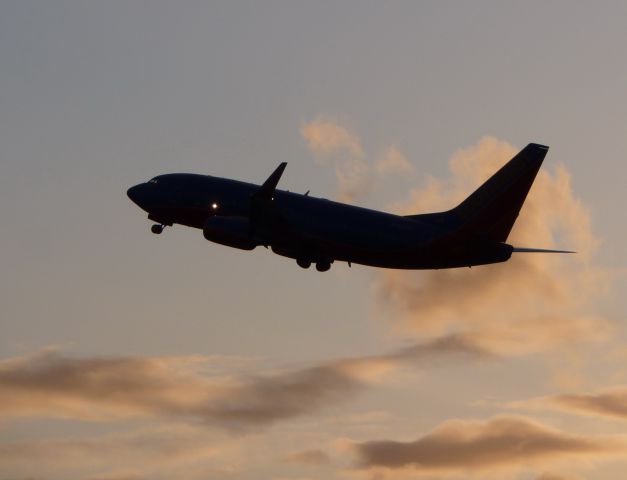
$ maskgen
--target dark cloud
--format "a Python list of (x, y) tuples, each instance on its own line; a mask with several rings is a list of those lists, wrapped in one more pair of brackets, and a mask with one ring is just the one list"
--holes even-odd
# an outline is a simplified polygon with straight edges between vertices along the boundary
[(201, 416), (210, 421), (216, 421), (227, 426), (260, 426), (276, 422), (280, 420), (319, 411), (326, 406), (333, 405), (343, 400), (364, 386), (363, 382), (349, 372), (344, 370), (341, 364), (330, 364), (249, 379), (241, 385), (233, 389), (226, 395), (201, 409)]
[(136, 416), (158, 416), (183, 418), (234, 429), (266, 426), (285, 419), (315, 413), (350, 398), (368, 385), (369, 381), (382, 373), (405, 364), (422, 365), (457, 358), (482, 358), (490, 355), (470, 340), (459, 336), (450, 336), (411, 346), (386, 354), (336, 360), (302, 368), (294, 368), (253, 376), (228, 375), (210, 376), (199, 374), (210, 359), (199, 357), (117, 357), (73, 358), (51, 350), (0, 362), (0, 417), (40, 415), (95, 420)]
[(624, 440), (618, 438), (598, 437), (587, 437), (567, 434), (526, 418), (514, 416), (498, 416), (483, 422), (479, 421), (451, 420), (444, 423), (423, 437), (413, 442), (403, 442), (384, 440), (355, 444), (361, 467), (413, 468), (426, 471), (441, 470), (484, 469), (532, 462), (536, 460), (544, 461), (568, 457), (579, 458), (625, 450), (627, 446)]
[(448, 361), (465, 358), (468, 359), (485, 359), (492, 358), (496, 356), (493, 352), (480, 345), (471, 335), (459, 334), (451, 334), (424, 342), (411, 345), (381, 357), (399, 361), (414, 362), (434, 362)]
[(214, 378), (201, 376), (188, 371), (199, 361), (198, 357), (130, 357), (108, 358), (70, 358), (52, 350), (37, 355), (7, 360), (0, 364), (0, 415), (28, 415), (39, 414), (66, 417), (100, 420), (113, 416), (152, 415), (183, 417), (227, 426), (264, 425), (283, 419), (316, 411), (326, 405), (336, 403), (361, 386), (361, 381), (342, 368), (341, 364), (331, 364), (248, 378)]
[(592, 415), (600, 415), (627, 420), (627, 386), (619, 386), (613, 388), (590, 394), (570, 394), (558, 395), (544, 399), (547, 402), (574, 412)]
[(49, 350), (34, 355), (6, 360), (0, 363), (0, 415), (13, 415), (45, 414), (90, 419), (101, 419), (111, 415), (125, 416), (137, 414), (159, 414), (163, 413), (182, 414), (199, 403), (205, 403), (222, 390), (221, 386), (182, 372), (179, 367), (195, 362), (195, 358), (141, 357), (118, 357), (72, 358), (64, 356), (58, 352)]

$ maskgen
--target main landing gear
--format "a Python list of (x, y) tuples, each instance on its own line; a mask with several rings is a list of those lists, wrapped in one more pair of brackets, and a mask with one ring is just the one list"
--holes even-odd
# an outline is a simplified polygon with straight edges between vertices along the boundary
[[(315, 263), (316, 270), (320, 272), (324, 272), (328, 271), (331, 267), (331, 262), (324, 260), (322, 260)], [(298, 265), (302, 268), (307, 269), (311, 266), (312, 262), (311, 260), (304, 258), (297, 258), (296, 261)]]
[(151, 227), (151, 232), (154, 234), (160, 234), (163, 232), (164, 226), (163, 224), (153, 224)]
[(307, 259), (304, 259), (300, 258), (296, 260), (298, 265), (302, 268), (304, 269), (308, 269), (311, 265), (311, 261)]
[(328, 271), (331, 267), (331, 263), (327, 261), (320, 261), (316, 263), (316, 270), (320, 272), (324, 272)]

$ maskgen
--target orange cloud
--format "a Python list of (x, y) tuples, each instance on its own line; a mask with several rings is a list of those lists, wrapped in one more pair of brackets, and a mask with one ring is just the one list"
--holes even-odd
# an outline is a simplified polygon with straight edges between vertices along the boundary
[(550, 408), (586, 415), (610, 417), (623, 420), (627, 420), (627, 386), (622, 385), (604, 389), (595, 393), (567, 394), (562, 394), (536, 398), (511, 403), (507, 406), (514, 408), (524, 408), (537, 409)]
[(300, 132), (307, 142), (307, 146), (320, 163), (330, 163), (334, 166), (336, 178), (338, 182), (338, 196), (340, 201), (351, 203), (362, 198), (372, 191), (377, 179), (382, 176), (397, 173), (407, 174), (414, 171), (414, 167), (397, 147), (392, 145), (384, 149), (375, 160), (369, 162), (358, 135), (352, 132), (338, 121), (326, 116), (319, 116), (301, 127)]
[(317, 466), (327, 465), (331, 463), (330, 457), (323, 451), (319, 449), (314, 449), (310, 450), (307, 450), (294, 453), (288, 456), (285, 460), (289, 463), (304, 464), (304, 465)]
[(106, 480), (154, 478), (170, 469), (200, 461), (213, 458), (220, 449), (219, 443), (214, 442), (198, 429), (182, 426), (173, 426), (154, 429), (142, 429), (132, 432), (116, 433), (99, 436), (16, 441), (11, 443), (0, 443), (0, 464), (4, 473), (15, 472), (10, 478), (18, 478), (17, 472), (38, 472), (37, 478), (85, 478)]
[(45, 415), (94, 420), (142, 415), (189, 418), (233, 428), (251, 425), (265, 425), (282, 419), (313, 412), (329, 403), (335, 403), (361, 386), (361, 381), (342, 365), (328, 364), (274, 374), (243, 378), (232, 377), (207, 377), (191, 372), (193, 364), (202, 365), (202, 357), (129, 357), (107, 358), (70, 358), (53, 351), (46, 351), (37, 355), (6, 360), (0, 363), (0, 414), (6, 416)]
[(567, 474), (567, 475), (545, 472), (538, 476), (535, 480), (583, 480), (583, 477)]
[(322, 161), (331, 161), (335, 167), (335, 172), (339, 186), (339, 200), (347, 202), (352, 202), (368, 193), (372, 187), (371, 169), (365, 160), (365, 156), (359, 137), (337, 122), (324, 117), (318, 118), (302, 126), (300, 131), (302, 136), (307, 140), (309, 149)]
[(139, 414), (156, 414), (162, 412), (185, 412), (196, 403), (204, 403), (218, 394), (224, 387), (187, 373), (183, 371), (198, 361), (198, 357), (125, 357), (111, 358), (103, 357), (80, 359), (66, 357), (53, 350), (46, 350), (33, 355), (5, 360), (0, 363), (0, 414), (23, 415), (51, 414), (55, 416), (89, 419), (102, 419), (111, 416), (127, 416)]
[(33, 355), (0, 361), (0, 416), (6, 417), (39, 415), (92, 420), (103, 420), (137, 416), (157, 416), (196, 420), (231, 429), (261, 427), (294, 417), (315, 413), (349, 398), (367, 386), (370, 381), (392, 368), (408, 363), (420, 365), (456, 357), (479, 358), (486, 354), (468, 339), (445, 337), (384, 354), (334, 360), (307, 367), (239, 377), (234, 373), (218, 376), (200, 375), (211, 359), (204, 357), (122, 357), (70, 358), (50, 349)]
[(414, 167), (400, 150), (394, 146), (390, 146), (382, 153), (375, 164), (375, 168), (378, 173), (409, 173), (414, 171)]
[[(564, 167), (559, 165), (550, 170), (552, 159), (549, 153), (548, 166), (540, 171), (509, 239), (515, 246), (566, 247), (579, 251), (577, 255), (517, 254), (507, 263), (474, 268), (431, 271), (380, 271), (375, 287), (380, 312), (404, 319), (403, 325), (419, 336), (436, 336), (453, 331), (466, 336), (484, 347), (500, 354), (517, 354), (546, 349), (551, 346), (582, 340), (599, 340), (606, 337), (611, 326), (608, 321), (590, 313), (594, 303), (607, 288), (608, 273), (593, 262), (593, 254), (600, 241), (591, 233), (589, 212), (573, 194), (568, 173)], [(395, 210), (403, 214), (445, 210), (454, 206), (516, 153), (517, 149), (505, 142), (486, 136), (475, 146), (457, 151), (450, 161), (451, 178), (444, 180), (429, 179), (425, 187), (413, 190), (405, 203), (395, 205)]]
[(566, 409), (576, 412), (587, 414), (593, 414), (612, 417), (616, 418), (627, 419), (627, 386), (619, 386), (610, 389), (606, 389), (596, 394), (565, 394), (552, 397), (550, 400), (557, 405)]
[(432, 472), (436, 471), (451, 472), (473, 470), (485, 470), (494, 468), (527, 465), (540, 462), (544, 465), (549, 461), (571, 458), (575, 459), (592, 458), (601, 455), (624, 453), (627, 448), (627, 440), (622, 437), (599, 437), (567, 434), (527, 418), (515, 416), (497, 416), (486, 421), (448, 420), (416, 441), (404, 442), (381, 440), (355, 444), (355, 450), (359, 459), (359, 465), (364, 468), (381, 467), (392, 469), (411, 468), (416, 471)]

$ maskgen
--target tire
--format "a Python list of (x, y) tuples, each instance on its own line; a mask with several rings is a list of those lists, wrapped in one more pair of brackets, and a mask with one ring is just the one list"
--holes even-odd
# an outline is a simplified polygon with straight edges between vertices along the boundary
[(299, 266), (304, 269), (308, 269), (311, 265), (311, 261), (307, 259), (299, 258), (296, 261), (298, 265)]
[(331, 266), (330, 262), (325, 261), (321, 261), (316, 263), (316, 270), (320, 272), (324, 272), (328, 271), (331, 267)]

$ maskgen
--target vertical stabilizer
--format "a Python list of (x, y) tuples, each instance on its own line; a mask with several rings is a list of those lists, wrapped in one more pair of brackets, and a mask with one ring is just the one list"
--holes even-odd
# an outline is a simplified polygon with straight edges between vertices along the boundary
[(464, 230), (469, 229), (475, 232), (482, 237), (497, 242), (505, 242), (511, 230), (539, 169), (548, 151), (549, 147), (537, 144), (530, 143), (459, 205), (451, 211), (465, 226)]

